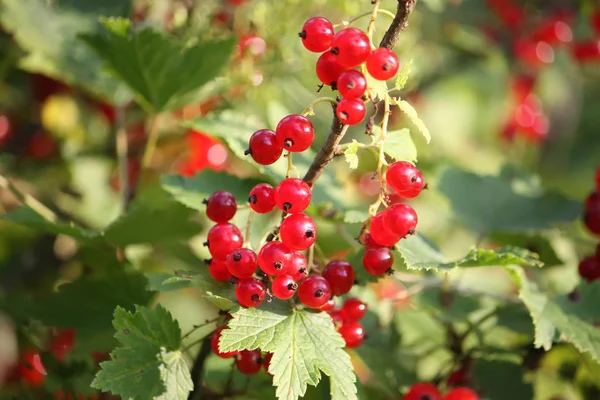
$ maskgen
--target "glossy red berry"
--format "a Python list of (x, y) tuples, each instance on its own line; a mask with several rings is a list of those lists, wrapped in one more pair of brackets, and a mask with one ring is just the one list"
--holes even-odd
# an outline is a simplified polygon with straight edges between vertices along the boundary
[(370, 233), (372, 240), (380, 246), (387, 247), (391, 247), (395, 245), (402, 237), (402, 236), (391, 231), (386, 223), (385, 218), (385, 211), (379, 213), (375, 215), (371, 221), (370, 226)]
[(334, 310), (335, 306), (335, 301), (332, 297), (328, 302), (323, 305), (324, 306), (319, 307), (319, 310), (326, 312), (330, 312), (330, 311)]
[(316, 63), (316, 72), (317, 76), (322, 83), (328, 86), (336, 87), (336, 83), (338, 79), (343, 72), (348, 69), (340, 65), (337, 61), (337, 57), (330, 52), (324, 52), (319, 58)]
[(241, 248), (233, 251), (227, 257), (227, 268), (230, 274), (238, 278), (248, 278), (252, 276), (256, 270), (257, 266), (257, 255), (253, 250), (245, 248)]
[(232, 219), (237, 210), (237, 203), (235, 198), (232, 193), (225, 191), (216, 191), (210, 196), (208, 200), (205, 200), (206, 208), (206, 213), (209, 219), (215, 222), (226, 222)]
[(345, 98), (351, 99), (355, 98), (359, 98), (363, 96), (367, 87), (367, 82), (365, 77), (360, 71), (352, 69), (344, 72), (340, 75), (337, 81), (337, 88), (340, 94)]
[(316, 226), (312, 218), (305, 214), (292, 214), (283, 220), (280, 230), (281, 241), (290, 249), (296, 251), (306, 250), (313, 245), (317, 237), (317, 231)]
[(386, 172), (386, 181), (391, 188), (400, 196), (407, 199), (410, 199), (418, 196), (425, 187), (425, 185), (422, 174), (413, 164), (405, 161), (399, 161), (393, 163)]
[(414, 209), (409, 205), (401, 203), (398, 203), (391, 206), (383, 212), (383, 217), (384, 223), (393, 234), (398, 235), (403, 238), (414, 233), (418, 222), (418, 216)]
[(599, 169), (596, 171), (595, 180), (596, 189), (600, 190), (600, 169)]
[(404, 395), (404, 400), (441, 400), (441, 393), (434, 384), (428, 383), (417, 383), (412, 385), (408, 392)]
[(293, 252), (283, 243), (279, 241), (273, 241), (265, 243), (258, 253), (258, 264), (261, 270), (266, 274), (270, 276), (278, 276), (291, 273), (291, 271), (293, 260)]
[(586, 41), (579, 41), (572, 44), (570, 48), (572, 56), (578, 61), (583, 62), (600, 61), (600, 40), (588, 40)]
[(261, 354), (260, 350), (242, 350), (237, 356), (236, 362), (235, 364), (237, 369), (242, 373), (246, 375), (253, 375), (257, 373), (261, 370), (262, 366), (262, 361)]
[(274, 189), (270, 184), (262, 183), (255, 186), (250, 192), (249, 196), (248, 201), (252, 210), (258, 213), (263, 214), (271, 212), (275, 208)]
[(283, 211), (287, 213), (294, 214), (302, 213), (307, 208), (310, 203), (312, 195), (311, 189), (307, 183), (301, 179), (295, 178), (285, 178), (275, 189), (274, 197), (277, 206)]
[(228, 281), (233, 277), (229, 271), (227, 265), (227, 261), (214, 258), (207, 261), (209, 267), (208, 267), (210, 275), (215, 279), (221, 281)]
[(318, 275), (310, 275), (299, 283), (298, 294), (299, 299), (306, 307), (318, 309), (326, 304), (330, 300), (332, 295), (331, 288), (326, 279)]
[(241, 247), (243, 243), (243, 239), (241, 231), (234, 225), (229, 223), (218, 223), (210, 229), (207, 235), (207, 243), (210, 253), (213, 257), (221, 260), (225, 260), (228, 254)]
[(343, 124), (352, 126), (358, 124), (362, 122), (364, 118), (366, 113), (366, 109), (365, 105), (362, 100), (358, 99), (344, 98), (339, 103), (336, 108), (336, 114), (339, 119)]
[(263, 366), (266, 372), (270, 375), (272, 375), (272, 374), (268, 372), (270, 365), (271, 360), (273, 356), (273, 353), (267, 352), (263, 357)]
[(13, 125), (10, 119), (7, 115), (3, 114), (0, 114), (0, 147), (1, 147), (6, 143), (7, 143), (10, 138), (12, 134), (13, 129)]
[(52, 339), (49, 345), (50, 350), (58, 361), (64, 362), (67, 354), (73, 349), (76, 330), (62, 330)]
[(479, 400), (479, 397), (476, 392), (471, 389), (464, 387), (458, 387), (449, 391), (443, 398), (443, 400)]
[(578, 268), (579, 275), (583, 278), (588, 282), (592, 282), (600, 278), (600, 259), (595, 256), (585, 258), (580, 261)]
[(31, 158), (40, 160), (49, 158), (56, 152), (57, 146), (52, 136), (43, 130), (39, 130), (32, 135), (29, 140), (25, 150), (25, 155)]
[(536, 40), (545, 42), (551, 45), (559, 43), (567, 43), (572, 41), (573, 35), (571, 28), (562, 17), (550, 17), (540, 23), (532, 34), (532, 37)]
[(594, 29), (596, 36), (600, 36), (600, 8), (597, 8), (595, 12), (592, 15), (590, 20), (591, 24)]
[(263, 283), (259, 280), (255, 278), (245, 278), (239, 280), (236, 285), (236, 297), (239, 303), (244, 307), (248, 308), (255, 307), (261, 304), (264, 300), (266, 292), (266, 289)]
[(395, 76), (399, 68), (399, 62), (398, 58), (394, 52), (386, 48), (378, 48), (369, 54), (366, 63), (367, 71), (375, 80), (386, 81)]
[(277, 161), (280, 157), (283, 151), (283, 147), (279, 142), (274, 131), (266, 129), (262, 129), (252, 134), (249, 141), (249, 149), (244, 153), (251, 155), (255, 162), (262, 165), (270, 165)]
[(211, 348), (214, 354), (221, 358), (230, 358), (236, 356), (238, 353), (238, 351), (222, 352), (219, 349), (219, 342), (221, 335), (221, 334), (224, 329), (228, 329), (228, 327), (220, 327), (212, 334), (211, 339)]
[(592, 233), (596, 235), (600, 235), (600, 212), (598, 212), (586, 211), (583, 218), (586, 228)]
[(295, 281), (297, 282), (307, 277), (308, 275), (308, 263), (304, 255), (300, 252), (294, 252), (291, 266), (290, 270), (290, 274)]
[(328, 263), (323, 271), (322, 275), (328, 282), (331, 288), (332, 294), (338, 296), (343, 295), (348, 293), (354, 284), (355, 278), (355, 271), (351, 264), (346, 261), (340, 260), (336, 260)]
[(285, 117), (279, 122), (276, 128), (276, 134), (279, 141), (283, 148), (291, 152), (301, 152), (307, 150), (312, 145), (315, 135), (314, 127), (310, 121), (305, 116), (294, 114)]
[(346, 348), (354, 348), (359, 347), (362, 343), (364, 339), (364, 330), (362, 325), (358, 322), (349, 320), (350, 321), (344, 321), (338, 330), (338, 331), (346, 343)]
[(383, 275), (391, 269), (393, 264), (393, 255), (390, 249), (385, 247), (379, 248), (367, 248), (363, 257), (363, 265), (366, 271), (370, 274), (374, 276), (379, 276)]
[(335, 55), (339, 64), (347, 68), (354, 68), (366, 61), (371, 51), (371, 47), (369, 38), (362, 30), (355, 28), (345, 28), (337, 33), (334, 37), (331, 46), (331, 53)]
[(38, 387), (44, 384), (47, 373), (40, 356), (39, 352), (35, 350), (26, 350), (22, 355), (18, 367), (18, 374), (26, 384), (32, 387)]
[(292, 298), (296, 292), (298, 285), (292, 276), (287, 274), (276, 277), (273, 281), (271, 288), (274, 296), (282, 300), (286, 300)]
[(332, 23), (324, 17), (314, 17), (307, 20), (303, 26), (299, 35), (305, 48), (310, 51), (319, 53), (325, 51), (330, 48), (332, 42), (334, 37), (334, 29)]
[(359, 320), (363, 318), (368, 308), (367, 305), (357, 298), (348, 298), (344, 303), (341, 310), (341, 318), (344, 320)]

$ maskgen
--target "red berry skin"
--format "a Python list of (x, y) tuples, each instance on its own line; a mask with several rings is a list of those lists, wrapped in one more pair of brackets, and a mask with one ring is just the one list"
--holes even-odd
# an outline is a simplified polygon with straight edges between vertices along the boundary
[(441, 400), (441, 394), (435, 385), (428, 383), (415, 383), (404, 396), (404, 400)]
[(323, 271), (322, 275), (328, 282), (331, 288), (333, 295), (340, 296), (348, 293), (354, 284), (355, 278), (355, 272), (351, 264), (346, 261), (340, 260), (336, 260), (328, 263)]
[(425, 186), (422, 174), (413, 164), (405, 161), (399, 161), (393, 163), (386, 172), (386, 183), (400, 196), (407, 199), (410, 199), (418, 196)]
[(270, 276), (277, 276), (292, 273), (293, 253), (284, 243), (277, 241), (271, 241), (262, 246), (258, 254), (258, 264), (261, 270), (266, 274)]
[(233, 277), (229, 271), (226, 261), (214, 258), (209, 261), (209, 272), (212, 277), (217, 280), (222, 281), (228, 281)]
[(295, 114), (284, 117), (279, 123), (276, 128), (276, 136), (283, 148), (291, 152), (301, 152), (307, 150), (312, 144), (314, 140), (315, 134), (314, 128), (311, 122), (305, 116)]
[(221, 358), (230, 358), (236, 356), (238, 353), (238, 351), (222, 352), (219, 349), (219, 342), (221, 335), (221, 334), (224, 329), (228, 329), (228, 327), (224, 326), (226, 327), (221, 327), (219, 328), (212, 334), (211, 339), (211, 347), (214, 354)]
[(336, 114), (339, 119), (343, 124), (351, 126), (356, 125), (362, 122), (366, 114), (366, 109), (365, 105), (362, 100), (358, 99), (343, 98), (339, 103), (336, 108)]
[(4, 114), (0, 114), (0, 147), (1, 147), (6, 143), (7, 143), (10, 138), (12, 134), (13, 128), (12, 122), (8, 116)]
[(307, 307), (317, 309), (325, 305), (330, 300), (332, 295), (331, 288), (326, 279), (318, 275), (311, 275), (300, 282), (298, 289), (298, 296), (300, 301)]
[(275, 189), (274, 197), (276, 205), (283, 211), (290, 214), (295, 214), (302, 213), (307, 208), (311, 201), (312, 193), (308, 184), (303, 180), (296, 178), (285, 178)]
[(596, 258), (600, 259), (600, 243), (598, 243), (596, 247), (596, 253), (595, 251)]
[(273, 281), (271, 288), (274, 296), (282, 300), (286, 300), (291, 298), (295, 295), (298, 285), (292, 276), (287, 274), (276, 277)]
[(219, 223), (226, 222), (232, 219), (237, 210), (237, 203), (235, 198), (232, 193), (225, 191), (215, 191), (206, 202), (207, 207), (206, 212), (208, 218), (215, 222)]
[(479, 400), (479, 397), (476, 392), (468, 388), (464, 387), (458, 387), (449, 391), (443, 398), (443, 400)]
[(398, 235), (403, 238), (414, 233), (418, 222), (418, 216), (414, 209), (409, 205), (401, 203), (398, 203), (391, 206), (383, 212), (384, 216), (383, 217), (384, 223), (393, 234)]
[(266, 372), (270, 375), (272, 375), (272, 374), (268, 372), (271, 360), (274, 354), (269, 352), (265, 354), (263, 358), (263, 366)]
[(302, 40), (302, 43), (306, 49), (312, 52), (320, 53), (329, 49), (334, 37), (334, 29), (332, 23), (324, 17), (313, 17), (306, 21), (302, 28), (302, 30), (299, 34)]
[(574, 42), (571, 46), (570, 50), (573, 57), (578, 61), (583, 62), (600, 61), (600, 40), (590, 40), (586, 41), (582, 41)]
[(362, 343), (364, 339), (364, 330), (362, 326), (359, 322), (355, 321), (344, 321), (338, 331), (346, 343), (346, 348), (354, 348), (359, 347)]
[(393, 255), (391, 252), (391, 250), (385, 247), (379, 248), (367, 248), (363, 257), (363, 265), (366, 271), (370, 274), (374, 276), (382, 276), (392, 267), (393, 263)]
[(596, 171), (595, 180), (596, 189), (600, 190), (600, 168)]
[(266, 129), (262, 129), (252, 134), (249, 141), (249, 148), (245, 153), (251, 155), (255, 162), (261, 165), (269, 165), (275, 163), (280, 157), (283, 151), (283, 147), (279, 142), (274, 131)]
[(363, 74), (359, 71), (353, 69), (344, 72), (340, 75), (337, 81), (337, 88), (339, 92), (344, 98), (353, 99), (362, 97), (365, 92), (367, 87), (367, 83), (366, 79)]
[(320, 311), (328, 312), (332, 311), (335, 307), (335, 301), (332, 297), (329, 301), (319, 308)]
[(593, 27), (597, 37), (600, 36), (600, 9), (597, 9), (592, 15), (590, 22), (591, 22), (592, 27)]
[(49, 345), (50, 350), (58, 361), (64, 362), (67, 354), (73, 349), (76, 330), (62, 330), (53, 338)]
[(317, 76), (321, 82), (325, 85), (335, 87), (337, 81), (342, 73), (348, 69), (340, 65), (337, 61), (337, 57), (330, 52), (324, 52), (319, 58), (316, 63), (316, 72)]
[(395, 245), (402, 237), (402, 236), (394, 233), (389, 229), (386, 223), (385, 218), (385, 211), (379, 213), (375, 215), (371, 221), (370, 228), (370, 233), (371, 237), (379, 246), (386, 247), (391, 247)]
[(296, 251), (306, 250), (313, 245), (317, 237), (317, 231), (316, 226), (312, 218), (305, 214), (293, 214), (284, 219), (281, 225), (280, 230), (281, 241), (290, 249)]
[(362, 30), (355, 28), (345, 28), (337, 33), (334, 37), (331, 46), (331, 53), (335, 55), (338, 63), (347, 68), (354, 68), (366, 61), (371, 51), (371, 47), (369, 38)]
[(252, 210), (258, 213), (263, 214), (271, 212), (276, 206), (274, 196), (274, 189), (270, 184), (262, 183), (255, 186), (250, 192), (249, 196), (248, 201)]
[(294, 252), (291, 266), (290, 270), (290, 274), (296, 282), (300, 281), (308, 276), (308, 263), (304, 255), (300, 252)]
[(22, 354), (18, 369), (18, 373), (22, 380), (29, 386), (34, 387), (38, 387), (42, 386), (45, 380), (47, 373), (40, 356), (39, 352), (35, 350), (27, 350)]
[(262, 363), (261, 354), (260, 350), (242, 350), (237, 356), (235, 365), (240, 372), (246, 375), (253, 375), (259, 372), (262, 367)]
[(386, 48), (378, 48), (369, 54), (366, 63), (367, 71), (375, 80), (386, 81), (395, 76), (399, 68), (399, 62), (398, 58), (394, 52)]
[(236, 285), (236, 297), (239, 303), (244, 307), (248, 308), (255, 307), (261, 304), (264, 300), (266, 292), (266, 289), (263, 283), (259, 280), (255, 278), (246, 278), (238, 281)]
[(228, 254), (237, 249), (242, 247), (243, 241), (242, 233), (235, 225), (228, 223), (218, 223), (211, 228), (208, 233), (207, 236), (208, 245), (210, 254), (215, 258), (222, 260), (225, 260)]
[(363, 318), (366, 313), (368, 306), (357, 298), (348, 298), (344, 303), (341, 310), (341, 318), (344, 320), (359, 320)]
[(596, 235), (600, 235), (600, 212), (596, 212), (586, 211), (583, 218), (586, 228), (592, 233)]
[(592, 282), (600, 278), (600, 258), (593, 256), (592, 257), (588, 257), (581, 260), (578, 269), (579, 275), (588, 282)]
[(532, 35), (533, 38), (538, 41), (543, 41), (551, 45), (571, 42), (573, 38), (572, 30), (563, 17), (555, 16), (546, 19), (540, 23), (534, 31)]
[(253, 275), (257, 268), (257, 255), (253, 250), (245, 248), (242, 248), (235, 250), (227, 256), (227, 260), (226, 262), (229, 273), (233, 276), (239, 278), (248, 278)]

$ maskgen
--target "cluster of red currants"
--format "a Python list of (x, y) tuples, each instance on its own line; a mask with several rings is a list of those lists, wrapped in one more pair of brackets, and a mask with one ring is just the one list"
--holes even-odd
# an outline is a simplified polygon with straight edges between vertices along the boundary
[(211, 346), (213, 353), (222, 358), (231, 358), (235, 357), (235, 366), (240, 372), (246, 375), (253, 375), (259, 372), (264, 367), (265, 371), (268, 371), (269, 366), (272, 355), (272, 353), (263, 353), (259, 350), (248, 350), (225, 352), (221, 352), (218, 345), (222, 331), (229, 328), (225, 326), (217, 329), (211, 336)]
[(319, 79), (324, 85), (331, 86), (333, 90), (338, 90), (342, 98), (336, 108), (336, 113), (341, 122), (347, 125), (356, 125), (362, 122), (366, 113), (366, 109), (363, 97), (367, 88), (367, 81), (362, 71), (354, 69), (364, 64), (368, 72), (374, 79), (384, 81), (392, 78), (397, 73), (399, 66), (398, 58), (393, 51), (385, 48), (379, 48), (372, 50), (370, 38), (362, 30), (350, 27), (342, 29), (336, 34), (331, 22), (325, 18), (319, 17), (313, 17), (306, 21), (299, 35), (305, 48), (312, 52), (322, 53), (316, 63), (316, 73)]
[(425, 399), (430, 400), (479, 400), (479, 397), (477, 393), (471, 389), (466, 387), (457, 387), (450, 389), (443, 397), (442, 395), (437, 387), (430, 383), (417, 383), (412, 385), (408, 392), (404, 395), (404, 400), (421, 400)]
[[(337, 327), (337, 330), (345, 341), (347, 348), (355, 348), (360, 346), (365, 338), (365, 334), (363, 326), (359, 321), (363, 318), (367, 310), (367, 305), (357, 298), (347, 298), (341, 307), (335, 307), (332, 302), (330, 310), (324, 310), (329, 313)], [(350, 264), (346, 263), (347, 264), (346, 268), (351, 268)], [(337, 263), (345, 263), (343, 260)]]
[(507, 141), (512, 141), (519, 136), (531, 142), (537, 143), (546, 139), (550, 127), (550, 123), (548, 118), (543, 111), (540, 99), (534, 92), (534, 87), (537, 79), (532, 75), (523, 74), (515, 76), (512, 81), (511, 87), (513, 107), (505, 124), (501, 134), (502, 138)]
[[(595, 190), (589, 194), (584, 203), (584, 211), (583, 220), (586, 227), (590, 232), (596, 235), (600, 235), (600, 168), (596, 173), (595, 183), (596, 185)], [(578, 268), (580, 276), (590, 283), (600, 278), (600, 242), (598, 244), (594, 255), (584, 258), (580, 263)]]

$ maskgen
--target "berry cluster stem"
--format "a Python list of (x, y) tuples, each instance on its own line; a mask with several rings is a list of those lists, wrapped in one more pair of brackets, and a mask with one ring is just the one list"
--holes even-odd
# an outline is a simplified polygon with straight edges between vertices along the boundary
[(58, 222), (58, 217), (53, 211), (31, 195), (24, 193), (6, 177), (0, 175), (0, 187), (10, 191), (21, 203), (29, 207), (49, 222), (54, 223)]
[(375, 24), (377, 17), (381, 0), (374, 0), (374, 5), (370, 20), (368, 25), (367, 32), (366, 32), (371, 42), (371, 45), (374, 49), (375, 47), (373, 44), (373, 35), (375, 27)]
[(303, 116), (314, 115), (314, 106), (320, 103), (327, 102), (329, 102), (334, 105), (337, 105), (338, 103), (336, 99), (328, 97), (320, 97), (313, 101), (305, 107), (301, 114)]
[(156, 115), (152, 115), (147, 118), (146, 125), (147, 141), (143, 155), (142, 160), (142, 168), (144, 169), (148, 168), (151, 162), (158, 140), (158, 130), (156, 126)]
[(250, 241), (251, 235), (251, 230), (253, 218), (255, 214), (255, 212), (251, 209), (249, 209), (249, 213), (247, 219), (245, 230), (244, 234), (245, 240), (243, 247), (251, 248), (251, 239)]

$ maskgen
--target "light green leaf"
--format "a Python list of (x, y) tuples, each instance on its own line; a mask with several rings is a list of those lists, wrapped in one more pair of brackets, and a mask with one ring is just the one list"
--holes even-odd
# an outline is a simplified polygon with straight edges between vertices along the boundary
[(431, 141), (431, 136), (429, 131), (423, 122), (418, 116), (417, 112), (411, 104), (404, 100), (399, 100), (397, 104), (399, 108), (409, 119), (418, 130), (421, 133), (428, 143)]
[(210, 301), (221, 310), (229, 310), (238, 305), (231, 299), (235, 299), (235, 286), (229, 282), (224, 282), (218, 281), (207, 274), (199, 273), (186, 273), (178, 272), (174, 274), (152, 274), (151, 286), (154, 290), (161, 291), (168, 291), (191, 286), (196, 288), (201, 291), (201, 296)]
[(357, 153), (360, 145), (354, 138), (344, 153), (344, 154), (346, 161), (349, 165), (350, 170), (351, 169), (355, 169), (359, 167), (358, 166), (359, 161)]
[(101, 369), (92, 383), (92, 387), (129, 399), (138, 400), (185, 400), (193, 387), (193, 383), (187, 365), (179, 348), (181, 344), (181, 332), (178, 324), (166, 309), (159, 305), (153, 309), (138, 306), (133, 314), (120, 307), (114, 311), (113, 325), (116, 330), (115, 336), (122, 346), (115, 349), (111, 354), (111, 360), (100, 363)]
[(563, 263), (558, 256), (555, 251), (552, 244), (548, 238), (542, 235), (519, 232), (496, 232), (489, 236), (490, 241), (501, 246), (511, 245), (529, 249), (531, 251), (538, 254), (540, 259), (544, 264), (546, 266), (562, 265)]
[(276, 309), (274, 305), (270, 309), (242, 308), (233, 313), (233, 319), (229, 324), (229, 329), (223, 331), (219, 346), (222, 351), (249, 349), (259, 349), (273, 353), (269, 369), (270, 373), (274, 375), (273, 382), (277, 388), (276, 395), (279, 400), (294, 400), (304, 396), (308, 384), (316, 386), (321, 379), (321, 371), (330, 377), (331, 385), (330, 391), (332, 400), (348, 400), (357, 399), (355, 382), (356, 381), (349, 355), (344, 350), (344, 341), (334, 328), (331, 318), (326, 314), (304, 310)]
[(415, 163), (417, 162), (417, 150), (410, 134), (410, 130), (407, 128), (404, 129), (387, 132), (387, 136), (384, 142), (384, 150), (386, 154), (398, 161), (409, 161)]
[(362, 223), (369, 218), (369, 213), (365, 210), (348, 210), (344, 215), (344, 222), (349, 223), (355, 224), (356, 223)]
[(365, 74), (367, 82), (367, 89), (369, 96), (372, 100), (378, 100), (376, 99), (383, 100), (387, 95), (387, 90), (388, 90), (386, 82), (374, 79), (370, 74), (367, 73)]
[(400, 90), (404, 88), (408, 80), (411, 70), (412, 69), (413, 59), (410, 59), (404, 66), (398, 75), (396, 79), (395, 85), (395, 89)]

